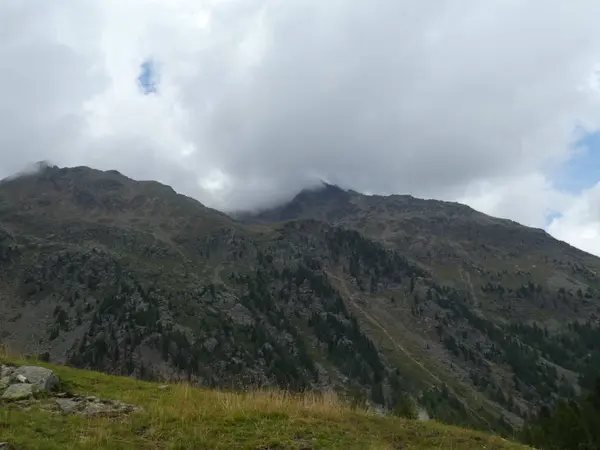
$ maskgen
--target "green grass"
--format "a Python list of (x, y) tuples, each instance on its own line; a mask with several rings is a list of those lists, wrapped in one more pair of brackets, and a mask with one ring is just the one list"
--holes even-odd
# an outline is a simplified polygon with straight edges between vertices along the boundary
[[(293, 395), (277, 391), (254, 391), (242, 393), (230, 393), (194, 388), (184, 384), (171, 385), (167, 390), (159, 390), (158, 384), (36, 362), (54, 370), (63, 383), (63, 391), (120, 400), (142, 406), (145, 411), (118, 418), (91, 418), (53, 413), (43, 409), (44, 401), (28, 410), (19, 410), (8, 404), (0, 404), (0, 441), (6, 441), (18, 449), (286, 449), (525, 449), (526, 447), (486, 434), (432, 422), (420, 422), (378, 415), (374, 412), (351, 409), (335, 396), (310, 394)], [(26, 361), (11, 361), (18, 366)]]

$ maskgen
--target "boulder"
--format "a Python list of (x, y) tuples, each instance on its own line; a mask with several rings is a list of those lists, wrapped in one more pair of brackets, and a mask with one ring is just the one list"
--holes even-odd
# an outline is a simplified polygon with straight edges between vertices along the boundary
[(13, 372), (13, 376), (17, 377), (21, 375), (26, 378), (28, 382), (34, 384), (39, 390), (51, 391), (57, 389), (60, 384), (59, 380), (52, 370), (43, 367), (35, 366), (20, 366)]
[(34, 397), (37, 387), (31, 384), (13, 384), (8, 387), (4, 392), (1, 398), (4, 400), (13, 401), (22, 400)]

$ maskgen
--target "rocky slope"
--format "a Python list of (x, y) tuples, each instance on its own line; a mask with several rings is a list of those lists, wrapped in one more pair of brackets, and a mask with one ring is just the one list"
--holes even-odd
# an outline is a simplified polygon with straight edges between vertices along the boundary
[(465, 206), (400, 196), (371, 197), (329, 186), (301, 193), (287, 205), (235, 220), (157, 183), (133, 181), (116, 172), (47, 167), (37, 173), (0, 183), (0, 340), (14, 349), (56, 362), (149, 379), (185, 379), (201, 385), (228, 387), (276, 385), (293, 389), (339, 389), (359, 401), (366, 400), (390, 409), (410, 410), (414, 401), (434, 418), (491, 429), (506, 429), (538, 406), (552, 401), (554, 394), (571, 395), (587, 385), (600, 364), (599, 333), (596, 321), (600, 299), (600, 260), (557, 241), (543, 232), (480, 214)]
[(549, 403), (556, 394), (571, 396), (582, 387), (591, 388), (599, 370), (598, 348), (600, 304), (600, 259), (556, 240), (543, 231), (522, 226), (514, 222), (490, 217), (461, 204), (418, 199), (408, 196), (368, 196), (329, 185), (324, 185), (317, 189), (303, 191), (287, 204), (243, 218), (256, 223), (270, 223), (311, 219), (358, 231), (371, 240), (418, 263), (427, 273), (425, 285), (438, 285), (402, 297), (403, 308), (398, 307), (396, 297), (392, 291), (387, 306), (382, 295), (374, 296), (380, 300), (365, 302), (363, 315), (403, 344), (408, 353), (414, 354), (436, 374), (449, 374), (461, 383), (470, 384), (489, 399), (518, 416), (523, 416), (537, 405)]

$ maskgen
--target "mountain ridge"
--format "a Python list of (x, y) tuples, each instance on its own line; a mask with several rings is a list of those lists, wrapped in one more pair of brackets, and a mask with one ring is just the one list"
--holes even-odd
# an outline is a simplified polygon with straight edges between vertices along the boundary
[(136, 182), (116, 172), (46, 167), (38, 172), (0, 185), (0, 340), (21, 351), (78, 367), (143, 378), (183, 379), (204, 386), (277, 386), (295, 389), (331, 389), (392, 409), (408, 399), (439, 420), (505, 432), (557, 396), (571, 396), (590, 385), (590, 377), (600, 366), (600, 350), (595, 343), (600, 313), (600, 259), (552, 239), (547, 233), (484, 215), (464, 205), (402, 196), (367, 196), (330, 185), (321, 190), (305, 190), (288, 204), (260, 213), (231, 218), (156, 182)]

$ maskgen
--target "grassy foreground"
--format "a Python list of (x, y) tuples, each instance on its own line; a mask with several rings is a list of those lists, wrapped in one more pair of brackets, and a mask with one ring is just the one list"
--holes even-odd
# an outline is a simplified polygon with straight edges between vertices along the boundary
[[(373, 412), (352, 410), (336, 397), (307, 394), (295, 396), (276, 391), (258, 391), (236, 394), (193, 388), (184, 384), (170, 386), (162, 391), (157, 384), (37, 362), (35, 364), (52, 368), (63, 382), (63, 390), (133, 403), (143, 407), (145, 411), (118, 418), (91, 418), (53, 413), (43, 410), (43, 403), (25, 411), (0, 403), (0, 441), (7, 441), (17, 449), (300, 449), (523, 449), (527, 447), (506, 441), (501, 438), (433, 422), (421, 422), (377, 415)], [(26, 361), (7, 361), (5, 357), (3, 362), (19, 365)]]

